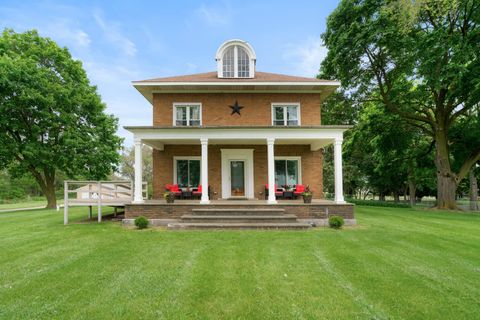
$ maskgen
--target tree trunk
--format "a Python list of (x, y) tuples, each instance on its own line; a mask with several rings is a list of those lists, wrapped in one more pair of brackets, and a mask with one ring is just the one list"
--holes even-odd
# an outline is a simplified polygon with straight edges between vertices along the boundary
[(55, 209), (57, 208), (56, 196), (55, 191), (55, 180), (53, 177), (52, 181), (47, 181), (46, 184), (46, 189), (44, 192), (47, 199), (47, 204), (46, 208)]
[(385, 201), (385, 194), (382, 192), (380, 192), (379, 197), (379, 201)]
[(409, 190), (410, 202), (410, 206), (412, 206), (413, 207), (416, 203), (416, 187), (413, 181), (409, 181), (408, 184)]
[(473, 168), (472, 168), (469, 173), (470, 187), (470, 210), (475, 211), (479, 210), (478, 199), (478, 189), (477, 180), (475, 176)]
[(394, 191), (394, 202), (396, 203), (400, 202), (400, 195), (398, 191)]
[(55, 209), (57, 207), (55, 191), (55, 170), (49, 171), (44, 170), (44, 175), (40, 174), (38, 170), (32, 166), (29, 169), (32, 174), (39, 185), (41, 189), (47, 200), (47, 204), (46, 208)]
[(455, 178), (455, 174), (452, 172), (449, 157), (448, 142), (446, 132), (441, 126), (436, 132), (436, 152), (435, 161), (437, 173), (437, 209), (458, 210), (455, 199), (455, 195), (457, 187), (457, 182)]

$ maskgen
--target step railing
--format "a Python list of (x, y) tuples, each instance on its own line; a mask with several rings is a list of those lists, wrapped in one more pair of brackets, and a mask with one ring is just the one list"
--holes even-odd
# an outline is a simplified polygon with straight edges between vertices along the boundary
[[(102, 218), (102, 206), (105, 205), (117, 207), (121, 207), (130, 202), (133, 201), (134, 193), (133, 182), (128, 180), (108, 181), (97, 181), (87, 180), (83, 181), (73, 180), (64, 180), (64, 224), (68, 224), (68, 209), (70, 205), (79, 206), (89, 206), (89, 217), (91, 220), (92, 214), (92, 206), (98, 206), (98, 221), (101, 222)], [(148, 199), (148, 186), (147, 182), (142, 182), (142, 199)], [(77, 194), (74, 198), (70, 198), (73, 193)]]

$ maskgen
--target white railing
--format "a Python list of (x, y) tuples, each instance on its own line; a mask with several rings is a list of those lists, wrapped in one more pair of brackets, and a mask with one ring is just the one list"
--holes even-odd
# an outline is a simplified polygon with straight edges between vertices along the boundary
[[(133, 201), (134, 192), (132, 181), (125, 180), (113, 181), (84, 181), (64, 180), (64, 224), (68, 224), (68, 209), (69, 205), (80, 206), (89, 206), (89, 218), (92, 218), (92, 206), (98, 206), (98, 221), (100, 222), (102, 218), (102, 206), (104, 205), (118, 207), (124, 206), (127, 203)], [(142, 198), (147, 200), (148, 194), (147, 182), (142, 182)], [(73, 199), (69, 195), (73, 193), (77, 194)]]

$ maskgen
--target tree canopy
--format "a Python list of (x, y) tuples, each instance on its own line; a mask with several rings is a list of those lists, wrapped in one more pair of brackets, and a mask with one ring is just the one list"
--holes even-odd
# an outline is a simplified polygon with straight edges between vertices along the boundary
[(121, 145), (121, 139), (116, 136), (117, 118), (104, 113), (106, 107), (98, 93), (96, 87), (91, 85), (80, 61), (74, 60), (66, 48), (61, 48), (51, 39), (42, 37), (35, 31), (28, 31), (24, 33), (16, 33), (12, 30), (5, 30), (0, 37), (0, 115), (0, 166), (8, 166), (10, 171), (16, 174), (30, 172), (36, 180), (48, 200), (48, 207), (56, 207), (54, 184), (56, 174), (60, 171), (70, 178), (79, 177), (97, 179), (105, 177), (115, 168), (119, 161), (118, 149)]
[(399, 116), (411, 125), (419, 129), (435, 143), (435, 160), (437, 184), (437, 204), (438, 208), (455, 209), (455, 192), (460, 182), (480, 158), (480, 139), (473, 139), (465, 148), (461, 159), (454, 159), (457, 140), (452, 135), (452, 130), (470, 111), (478, 106), (480, 99), (480, 62), (478, 58), (480, 51), (480, 2), (472, 0), (423, 0), (417, 1), (395, 0), (343, 0), (328, 19), (326, 32), (322, 36), (329, 52), (321, 67), (321, 77), (340, 79), (345, 90), (364, 102), (371, 101), (382, 103), (388, 112)]

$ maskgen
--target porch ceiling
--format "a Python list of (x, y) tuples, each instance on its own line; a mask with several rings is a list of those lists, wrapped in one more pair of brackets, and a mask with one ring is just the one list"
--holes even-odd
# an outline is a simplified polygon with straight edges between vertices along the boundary
[(144, 143), (156, 149), (163, 150), (164, 145), (182, 144), (185, 145), (199, 145), (201, 139), (208, 139), (208, 144), (217, 145), (221, 144), (230, 145), (266, 145), (266, 139), (274, 139), (276, 145), (311, 145), (311, 150), (315, 151), (337, 140), (342, 140), (344, 131), (351, 127), (349, 126), (314, 126), (312, 127), (220, 127), (203, 127), (189, 128), (167, 127), (124, 127), (128, 130), (134, 133), (135, 139), (140, 140)]
[[(313, 152), (328, 145), (334, 142), (334, 139), (279, 139), (275, 140), (275, 145), (310, 145)], [(200, 145), (200, 139), (143, 139), (142, 142), (154, 148), (159, 150), (163, 150), (164, 145)], [(233, 140), (225, 139), (209, 139), (209, 144), (212, 145), (266, 145), (265, 139), (237, 139)]]

